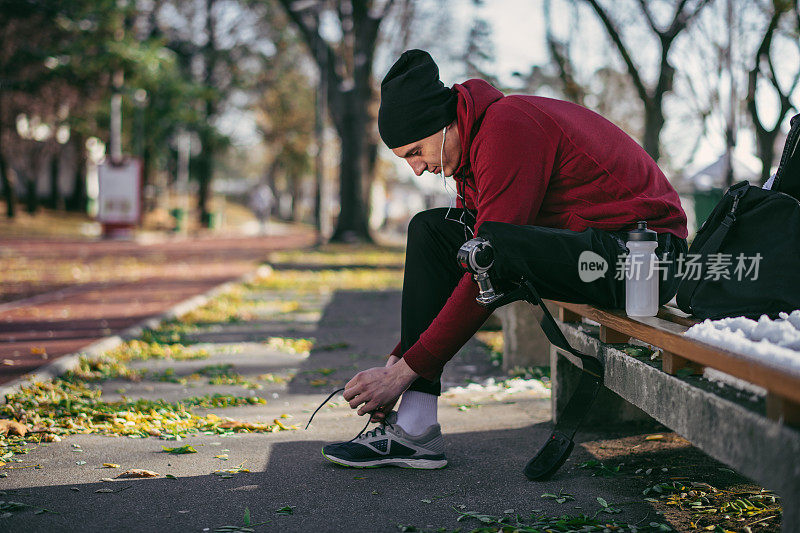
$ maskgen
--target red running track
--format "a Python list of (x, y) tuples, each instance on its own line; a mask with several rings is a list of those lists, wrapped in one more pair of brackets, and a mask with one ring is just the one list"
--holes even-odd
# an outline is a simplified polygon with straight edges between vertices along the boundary
[[(314, 234), (300, 229), (286, 235), (253, 237), (199, 238), (175, 240), (153, 244), (139, 244), (135, 242), (98, 241), (0, 240), (0, 251), (4, 257), (24, 258), (45, 271), (50, 264), (62, 265), (70, 261), (93, 270), (100, 281), (90, 279), (77, 283), (46, 283), (21, 287), (18, 281), (13, 288), (0, 277), (0, 295), (12, 293), (25, 298), (0, 303), (0, 383), (8, 382), (61, 356), (74, 353), (104, 337), (118, 333), (146, 319), (159, 315), (178, 303), (252, 271), (270, 251), (308, 246), (314, 242)], [(38, 279), (48, 279), (48, 272), (36, 272)], [(119, 269), (120, 275), (109, 273), (106, 269)], [(38, 288), (47, 292), (35, 294)]]

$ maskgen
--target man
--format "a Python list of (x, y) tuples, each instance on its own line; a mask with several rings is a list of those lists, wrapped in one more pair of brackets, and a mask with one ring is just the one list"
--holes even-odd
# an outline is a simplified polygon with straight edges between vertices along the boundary
[(267, 234), (268, 224), (269, 218), (275, 199), (271, 189), (266, 183), (261, 183), (253, 192), (250, 199), (250, 207), (255, 215), (259, 223), (259, 230), (262, 235)]
[[(491, 312), (476, 303), (477, 288), (470, 275), (461, 270), (456, 261), (456, 250), (488, 221), (524, 226), (526, 247), (537, 251), (536, 258), (524, 257), (534, 270), (532, 281), (542, 297), (613, 307), (624, 307), (624, 282), (611, 272), (592, 282), (582, 282), (578, 274), (578, 256), (587, 249), (602, 256), (613, 268), (625, 250), (625, 234), (643, 219), (658, 233), (658, 256), (671, 259), (668, 277), (659, 279), (661, 304), (670, 300), (677, 290), (673, 259), (686, 251), (686, 219), (676, 192), (647, 153), (621, 130), (597, 114), (572, 103), (539, 97), (515, 95), (506, 97), (483, 80), (470, 80), (447, 89), (439, 79), (438, 68), (427, 52), (412, 49), (401, 56), (382, 81), (378, 126), (382, 139), (395, 155), (405, 159), (418, 176), (426, 171), (454, 177), (458, 192), (458, 209), (437, 208), (416, 214), (409, 225), (402, 302), (401, 338), (384, 367), (362, 371), (346, 384), (344, 395), (351, 407), (383, 424), (351, 441), (324, 446), (323, 455), (333, 462), (355, 467), (392, 465), (417, 468), (441, 468), (447, 464), (437, 414), (437, 400), (442, 388), (439, 379), (443, 366), (478, 329)], [(401, 393), (403, 397), (396, 413), (391, 410)]]

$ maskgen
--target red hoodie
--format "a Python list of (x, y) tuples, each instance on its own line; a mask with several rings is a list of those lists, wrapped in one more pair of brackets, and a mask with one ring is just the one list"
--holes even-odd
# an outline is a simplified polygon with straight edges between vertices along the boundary
[[(572, 103), (540, 97), (516, 95), (506, 96), (483, 80), (471, 80), (452, 87), (458, 92), (457, 125), (462, 147), (461, 162), (454, 175), (456, 182), (462, 182), (466, 207), (477, 210), (475, 233), (482, 222), (488, 220), (523, 225), (533, 225), (581, 231), (589, 227), (612, 231), (631, 229), (639, 219), (648, 221), (648, 227), (660, 233), (670, 232), (681, 238), (687, 238), (686, 219), (678, 195), (651, 157), (628, 135), (598, 114)], [(437, 380), (445, 364), (475, 333), (491, 313), (475, 301), (477, 286), (466, 272), (441, 311), (421, 337), (403, 356), (410, 368), (428, 380)], [(399, 344), (392, 353), (400, 356)]]

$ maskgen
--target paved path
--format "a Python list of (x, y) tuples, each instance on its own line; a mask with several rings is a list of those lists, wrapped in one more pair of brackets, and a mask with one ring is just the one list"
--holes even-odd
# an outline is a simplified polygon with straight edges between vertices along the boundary
[[(117, 333), (146, 319), (160, 314), (176, 304), (253, 270), (269, 251), (308, 245), (314, 240), (309, 231), (295, 229), (284, 234), (260, 237), (171, 239), (151, 244), (120, 241), (79, 241), (11, 240), (0, 242), (0, 262), (5, 274), (0, 282), (0, 340), (0, 383), (8, 382), (62, 355), (73, 353), (103, 337)], [(13, 295), (17, 300), (7, 301)]]
[[(719, 465), (670, 432), (661, 441), (648, 441), (642, 432), (582, 432), (573, 456), (550, 482), (532, 483), (523, 478), (521, 468), (550, 432), (547, 390), (537, 386), (512, 393), (462, 390), (443, 396), (440, 413), (450, 465), (440, 472), (393, 469), (350, 470), (326, 462), (319, 453), (322, 443), (350, 439), (363, 425), (341, 399), (321, 410), (309, 431), (191, 436), (176, 444), (153, 438), (136, 439), (90, 435), (72, 435), (59, 442), (34, 447), (0, 482), (3, 499), (29, 505), (0, 520), (0, 531), (162, 532), (211, 531), (226, 525), (244, 526), (246, 509), (257, 531), (306, 532), (395, 532), (411, 526), (427, 530), (469, 531), (482, 525), (475, 517), (458, 523), (459, 511), (527, 517), (537, 510), (556, 516), (600, 513), (599, 496), (622, 512), (601, 518), (643, 525), (666, 522), (640, 493), (644, 488), (678, 475), (683, 479), (719, 481)], [(336, 290), (336, 281), (326, 277), (327, 289), (296, 292), (256, 287), (241, 294), (248, 303), (246, 320), (206, 325), (186, 334), (186, 342), (211, 353), (208, 359), (183, 361), (153, 360), (131, 364), (157, 373), (188, 377), (185, 383), (113, 380), (102, 383), (103, 399), (163, 398), (170, 401), (210, 393), (257, 395), (268, 400), (266, 405), (211, 410), (215, 415), (254, 422), (270, 422), (285, 414), (284, 423), (302, 426), (321, 399), (359, 370), (382, 364), (384, 354), (395, 345), (399, 320), (398, 290)], [(445, 386), (464, 385), (467, 376), (480, 380), (498, 376), (485, 347), (473, 339), (448, 366), (444, 377)], [(226, 365), (264, 388), (253, 391), (230, 385), (214, 385), (195, 377), (211, 365)], [(314, 338), (316, 343), (310, 353), (293, 353), (269, 338)], [(159, 472), (155, 479), (100, 481), (130, 467)], [(579, 464), (598, 458), (610, 467), (620, 466), (621, 474), (606, 478)], [(160, 451), (163, 445), (191, 444), (199, 453), (173, 456)], [(251, 472), (222, 477), (211, 473), (243, 463)], [(562, 492), (573, 496), (562, 502), (541, 495)], [(743, 481), (731, 473), (723, 489)], [(119, 463), (121, 470), (102, 468), (102, 463)]]

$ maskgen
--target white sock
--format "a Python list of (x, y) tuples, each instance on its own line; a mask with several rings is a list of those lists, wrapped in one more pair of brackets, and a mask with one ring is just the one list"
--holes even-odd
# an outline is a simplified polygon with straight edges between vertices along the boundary
[(420, 435), (430, 426), (438, 423), (438, 396), (432, 394), (416, 391), (406, 391), (402, 396), (401, 402), (397, 410), (397, 423), (408, 433), (412, 435)]

